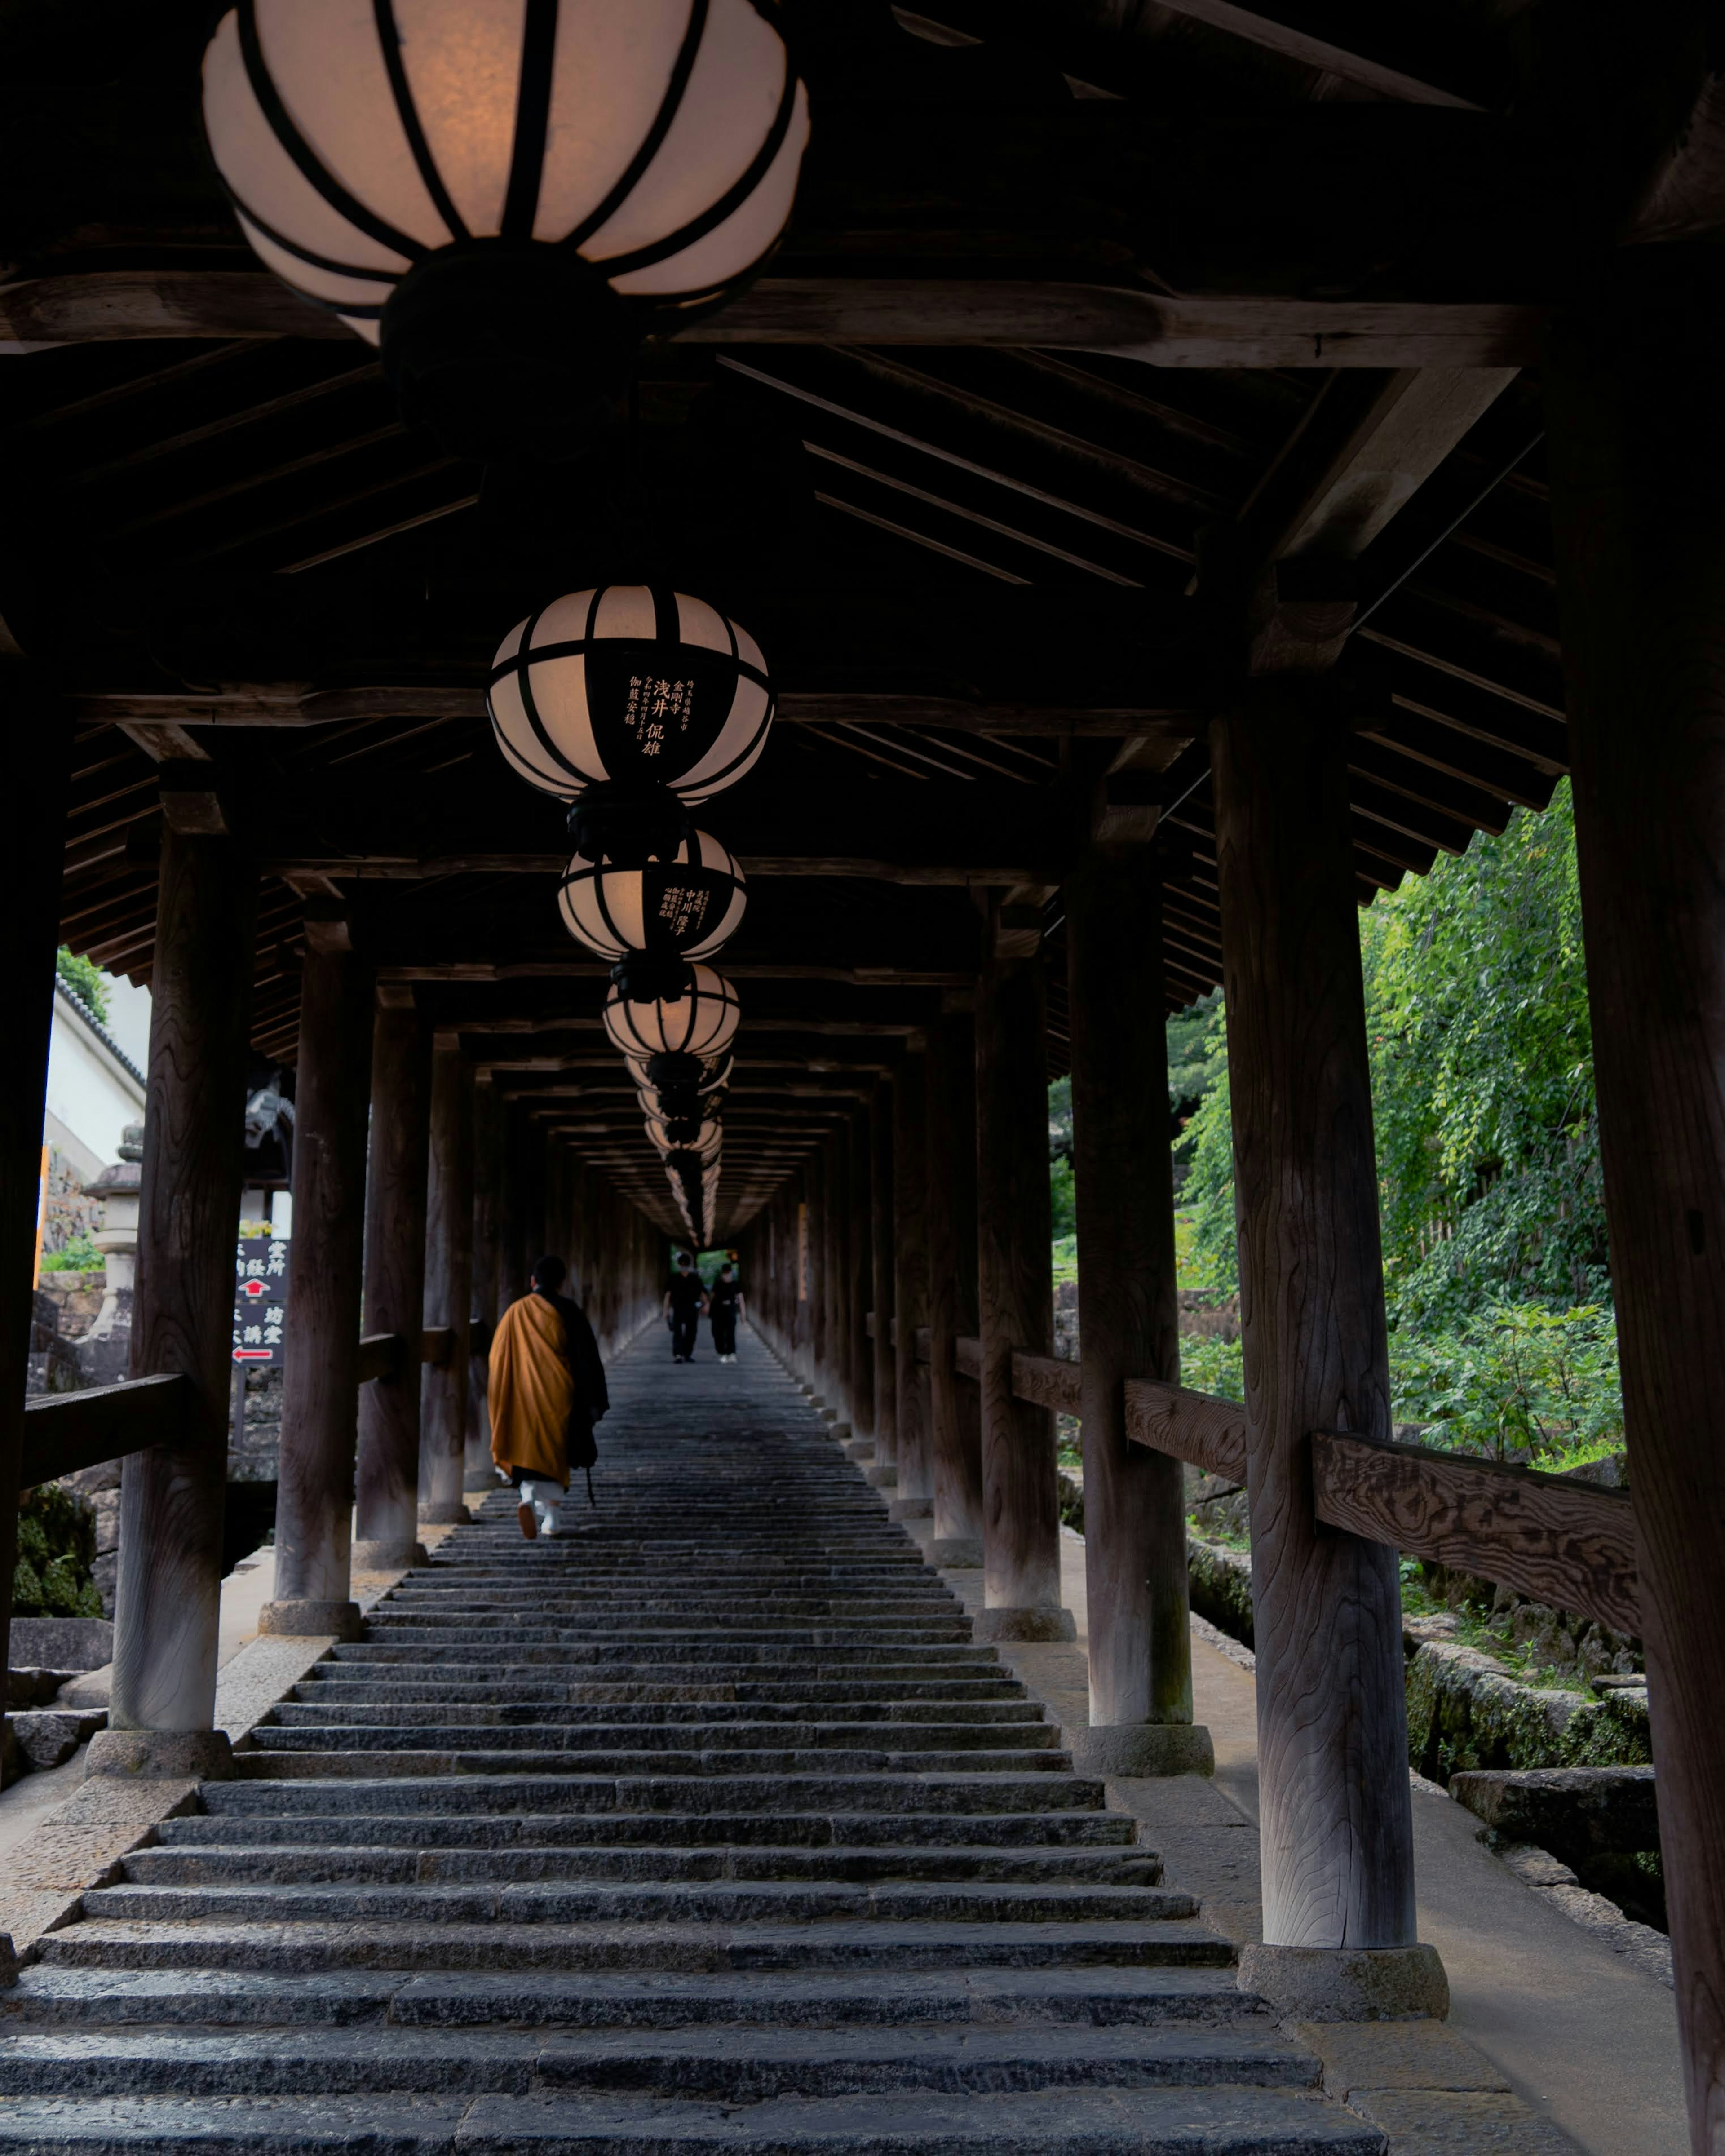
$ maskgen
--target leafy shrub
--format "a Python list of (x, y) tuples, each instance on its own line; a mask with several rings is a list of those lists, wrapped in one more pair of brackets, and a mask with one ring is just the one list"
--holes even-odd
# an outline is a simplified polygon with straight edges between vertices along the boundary
[(57, 1483), (49, 1483), (24, 1492), (19, 1506), (18, 1552), (13, 1584), (13, 1614), (22, 1616), (101, 1616), (101, 1598), (90, 1577), (95, 1550), (94, 1519), (86, 1501)]
[(96, 1250), (88, 1231), (80, 1230), (59, 1250), (43, 1253), (40, 1269), (44, 1271), (100, 1271), (105, 1269), (105, 1260), (102, 1254)]
[(90, 958), (73, 954), (69, 948), (62, 945), (56, 954), (56, 970), (60, 979), (94, 1014), (99, 1022), (105, 1024), (109, 1014), (109, 978)]

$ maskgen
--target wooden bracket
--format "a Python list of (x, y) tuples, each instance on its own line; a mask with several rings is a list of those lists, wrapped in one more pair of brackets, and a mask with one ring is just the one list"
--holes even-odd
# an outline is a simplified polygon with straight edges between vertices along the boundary
[(200, 754), (200, 761), (177, 760), (162, 762), (158, 773), (163, 820), (182, 836), (218, 836), (228, 834), (230, 827), (213, 781), (213, 767)]

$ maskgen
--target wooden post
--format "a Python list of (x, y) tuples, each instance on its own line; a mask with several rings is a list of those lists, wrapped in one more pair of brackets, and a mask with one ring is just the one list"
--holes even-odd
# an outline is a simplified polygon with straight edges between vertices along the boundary
[(501, 1101), (489, 1072), (475, 1073), (473, 1147), (475, 1178), (470, 1313), (482, 1346), (470, 1356), (464, 1487), (469, 1491), (490, 1489), (496, 1481), (490, 1455), (490, 1430), (487, 1394), (490, 1341), (497, 1322), (501, 1147)]
[(232, 1348), (234, 1240), (242, 1189), (244, 1101), (257, 885), (254, 849), (228, 835), (187, 835), (165, 821), (159, 865), (148, 1076), (130, 1372), (134, 1378), (178, 1371), (192, 1378), (197, 1402), (182, 1450), (135, 1452), (125, 1460), (110, 1729), (90, 1744), (87, 1772), (166, 1774), (225, 1772), (227, 1738), (213, 1730)]
[(388, 1570), (427, 1561), (417, 1537), (429, 1105), (429, 1045), (408, 987), (379, 987), (374, 1029), (370, 1150), (367, 1186), (363, 1332), (394, 1334), (400, 1346), (396, 1369), (361, 1388), (355, 1564), (358, 1569)]
[(829, 1365), (825, 1392), (834, 1418), (834, 1435), (846, 1439), (850, 1435), (848, 1265), (846, 1257), (850, 1186), (846, 1133), (842, 1124), (829, 1137), (825, 1147), (826, 1229), (824, 1241)]
[[(944, 1567), (980, 1567), (983, 1561), (983, 1514), (979, 1402), (976, 1383), (957, 1377), (954, 1358), (957, 1337), (974, 1330), (975, 1171), (973, 1022), (968, 1014), (943, 1015), (929, 1031), (927, 1060), (926, 1171), (930, 1360), (928, 1370), (929, 1426), (933, 1486), (933, 1537), (927, 1548), (929, 1562)], [(961, 1278), (962, 1249), (972, 1260), (968, 1294)], [(958, 1137), (962, 1106), (969, 1142), (967, 1149)]]
[(865, 1471), (867, 1478), (879, 1486), (891, 1486), (896, 1481), (898, 1428), (896, 1361), (891, 1341), (894, 1303), (894, 1173), (892, 1088), (891, 1081), (883, 1079), (876, 1086), (870, 1104), (871, 1243), (874, 1329), (873, 1345), (875, 1445), (874, 1464)]
[(927, 1056), (921, 1038), (913, 1035), (893, 1082), (894, 1219), (894, 1306), (896, 1324), (896, 1368), (898, 1478), (889, 1515), (898, 1519), (929, 1517), (933, 1511), (934, 1478), (925, 1373), (916, 1358), (916, 1332), (928, 1322), (928, 1270), (926, 1148)]
[(1242, 1956), (1241, 1980), (1303, 2008), (1314, 1985), (1360, 1997), (1389, 1984), (1403, 2012), (1441, 2010), (1447, 1998), (1435, 1954), (1417, 1948), (1397, 1554), (1390, 1547), (1317, 1527), (1310, 1434), (1320, 1429), (1390, 1436), (1389, 1380), (1373, 1130), (1344, 733), (1305, 710), (1298, 687), (1262, 681), (1239, 713), (1213, 723), (1212, 749), (1227, 1004), (1248, 1434), (1247, 1484), (1252, 1537), (1265, 1945)]
[(529, 1250), (526, 1188), (530, 1171), (524, 1111), (503, 1099), (501, 1102), (501, 1119), (503, 1127), (499, 1221), (499, 1264), (497, 1296), (499, 1316), (529, 1290), (529, 1268), (540, 1252)]
[(13, 658), (0, 660), (0, 711), (5, 720), (9, 766), (0, 796), (0, 965), (12, 993), (0, 1100), (0, 1668), (9, 1641), (10, 1590), (17, 1556), (18, 1510), (39, 1204), (45, 1084), (54, 1002), (71, 729), (34, 669)]
[(448, 1361), (424, 1366), (422, 1381), (418, 1515), (426, 1524), (465, 1522), (470, 1515), (463, 1501), (467, 1431), (472, 1261), (473, 1179), (473, 1090), (471, 1068), (462, 1054), (459, 1033), (441, 1030), (434, 1036), (431, 1075), (424, 1322), (426, 1328), (449, 1328), (453, 1337)]
[(867, 1314), (872, 1297), (873, 1263), (869, 1128), (867, 1115), (854, 1116), (850, 1122), (848, 1148), (848, 1237), (846, 1249), (849, 1344), (852, 1435), (855, 1440), (872, 1440), (875, 1428), (873, 1344), (867, 1332)]
[(1704, 250), (1671, 250), (1680, 259), (1628, 265), (1600, 290), (1597, 316), (1560, 326), (1544, 374), (1553, 511), (1604, 1177), (1633, 1497), (1661, 1832), (1692, 2147), (1699, 2156), (1725, 2148), (1725, 1731), (1719, 1717), (1720, 1670), (1725, 1667), (1725, 742), (1719, 723), (1725, 634), (1725, 422), (1716, 361), (1725, 288)]
[(1039, 955), (987, 958), (980, 979), (977, 1015), (978, 1195), (985, 1607), (974, 1620), (977, 1639), (1074, 1640), (1075, 1620), (1061, 1604), (1055, 1421), (1052, 1411), (1014, 1398), (1010, 1361), (1014, 1351), (1048, 1355), (1052, 1348), (1053, 1306), (1044, 962)]
[(1079, 1318), (1087, 1600), (1090, 1730), (1070, 1733), (1081, 1771), (1135, 1775), (1211, 1770), (1214, 1762), (1208, 1731), (1193, 1727), (1183, 1469), (1181, 1461), (1127, 1440), (1124, 1382), (1132, 1376), (1178, 1383), (1178, 1343), (1159, 870), (1151, 847), (1090, 850), (1065, 886), (1076, 1194), (1079, 1229)]
[(829, 1389), (826, 1237), (828, 1207), (826, 1160), (819, 1147), (809, 1156), (805, 1172), (808, 1208), (808, 1298), (809, 1322), (809, 1375), (816, 1407), (826, 1404)]
[(373, 1004), (371, 968), (352, 950), (311, 942), (302, 973), (295, 1098), (294, 1219), (289, 1276), (275, 1541), (275, 1598), (260, 1614), (261, 1631), (357, 1638), (360, 1612), (351, 1597), (351, 1543), (356, 1464), (364, 1202)]

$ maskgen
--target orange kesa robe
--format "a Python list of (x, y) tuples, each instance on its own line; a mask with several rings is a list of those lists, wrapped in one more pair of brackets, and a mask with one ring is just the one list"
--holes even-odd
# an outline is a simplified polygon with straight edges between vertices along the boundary
[(506, 1469), (519, 1467), (567, 1487), (568, 1479), (567, 1436), (575, 1390), (562, 1317), (554, 1304), (543, 1295), (530, 1292), (510, 1306), (500, 1321), (490, 1349), (488, 1393), (494, 1460)]

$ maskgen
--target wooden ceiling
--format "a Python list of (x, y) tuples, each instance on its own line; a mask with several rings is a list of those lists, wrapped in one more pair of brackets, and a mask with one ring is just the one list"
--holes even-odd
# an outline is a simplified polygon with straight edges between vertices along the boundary
[(357, 941), (517, 1098), (672, 1224), (660, 1168), (598, 1019), (605, 972), (560, 929), (553, 890), (568, 850), (557, 805), (512, 778), (491, 746), (481, 683), (501, 635), (557, 590), (650, 572), (711, 599), (757, 635), (779, 684), (780, 719), (758, 769), (701, 815), (749, 875), (749, 912), (721, 961), (744, 1004), (718, 1224), (731, 1234), (979, 967), (991, 891), (1050, 952), (1051, 1066), (1065, 1050), (1059, 884), (1098, 822), (1156, 833), (1166, 889), (1168, 1001), (1178, 1009), (1216, 985), (1221, 956), (1204, 721), (1227, 696), (1232, 660), (1213, 563), (1283, 564), (1283, 592), (1340, 645), (1332, 690), (1349, 734), (1361, 901), (1549, 798), (1566, 754), (1536, 360), (1540, 323), (1583, 258), (1604, 172), (1579, 179), (1538, 96), (1513, 5), (1227, 8), (1210, 0), (1127, 9), (1065, 0), (930, 0), (932, 18), (837, 0), (791, 10), (814, 98), (816, 136), (791, 237), (770, 278), (691, 340), (645, 351), (635, 395), (577, 461), (511, 475), (455, 462), (400, 424), (374, 355), (273, 283), (239, 241), (200, 146), (195, 95), (204, 11), (37, 4), (0, 20), (10, 125), (0, 154), (0, 416), (11, 505), (0, 552), (0, 611), (15, 642), (54, 668), (76, 729), (64, 934), (105, 967), (148, 980), (162, 793), (208, 800), (254, 846), (263, 875), (253, 1029), (259, 1055), (292, 1063), (306, 904), (345, 903)]

